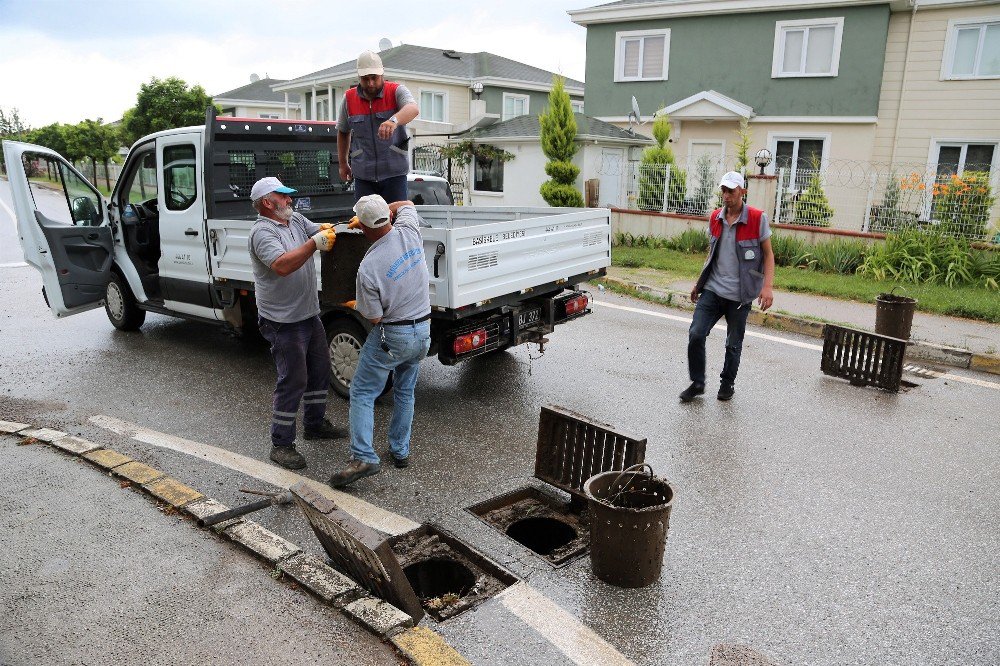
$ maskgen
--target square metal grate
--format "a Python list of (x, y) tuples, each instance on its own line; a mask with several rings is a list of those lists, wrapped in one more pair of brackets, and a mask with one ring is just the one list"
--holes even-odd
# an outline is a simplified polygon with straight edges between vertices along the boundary
[(822, 373), (850, 380), (851, 385), (860, 386), (869, 385), (893, 392), (899, 392), (904, 364), (906, 341), (882, 335), (834, 325), (828, 323), (824, 328), (824, 341), (821, 365)]
[(587, 499), (582, 487), (590, 477), (601, 472), (620, 470), (644, 461), (646, 440), (616, 430), (610, 425), (596, 421), (558, 406), (549, 405), (541, 407), (536, 456), (535, 477), (569, 493), (575, 505), (586, 505)]
[(391, 543), (376, 532), (337, 507), (334, 502), (316, 492), (303, 483), (299, 483), (289, 488), (297, 502), (334, 565), (347, 574), (371, 593), (387, 601), (410, 615), (416, 625), (424, 615), (424, 611), (396, 556), (391, 549)]

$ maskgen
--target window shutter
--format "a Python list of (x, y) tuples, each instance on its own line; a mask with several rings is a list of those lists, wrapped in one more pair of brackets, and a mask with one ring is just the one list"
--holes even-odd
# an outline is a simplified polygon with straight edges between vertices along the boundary
[(623, 61), (623, 76), (629, 78), (635, 78), (639, 76), (639, 64), (640, 40), (636, 39), (627, 39), (623, 41), (623, 50), (624, 54)]
[(654, 37), (646, 37), (644, 40), (642, 60), (642, 78), (661, 78), (663, 73), (664, 51), (665, 40), (663, 36), (656, 36)]

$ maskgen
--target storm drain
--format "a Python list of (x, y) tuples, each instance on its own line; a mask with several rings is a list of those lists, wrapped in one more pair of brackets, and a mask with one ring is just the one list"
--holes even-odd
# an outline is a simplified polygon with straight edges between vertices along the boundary
[(589, 523), (586, 514), (587, 500), (582, 488), (587, 479), (600, 472), (621, 470), (644, 461), (646, 441), (618, 431), (608, 424), (598, 422), (566, 409), (552, 405), (541, 407), (536, 455), (535, 476), (547, 485), (568, 495), (568, 499), (561, 499), (534, 487), (527, 487), (484, 501), (467, 509), (478, 518), (528, 549), (556, 568), (569, 563), (587, 552), (590, 539)]
[(439, 621), (451, 618), (475, 606), (517, 582), (517, 578), (457, 538), (436, 526), (424, 525), (409, 532), (387, 539), (337, 507), (333, 501), (301, 483), (289, 488), (327, 554), (331, 564), (375, 595), (403, 610), (417, 623), (427, 613)]

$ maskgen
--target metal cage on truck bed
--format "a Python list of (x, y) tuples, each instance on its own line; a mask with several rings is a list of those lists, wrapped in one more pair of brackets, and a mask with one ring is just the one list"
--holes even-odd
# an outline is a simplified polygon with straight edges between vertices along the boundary
[(287, 186), (297, 190), (294, 208), (314, 221), (345, 220), (353, 215), (354, 194), (340, 178), (336, 143), (337, 139), (336, 124), (332, 122), (298, 121), (217, 117), (211, 107), (206, 114), (206, 139), (204, 173), (209, 195), (206, 199), (208, 219), (252, 219), (256, 217), (250, 202), (250, 190), (258, 179), (268, 176), (276, 176)]

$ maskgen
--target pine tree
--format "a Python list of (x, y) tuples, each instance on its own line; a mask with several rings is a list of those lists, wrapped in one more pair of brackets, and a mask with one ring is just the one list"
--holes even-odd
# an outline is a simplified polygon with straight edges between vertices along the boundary
[[(663, 115), (656, 118), (653, 125), (653, 136), (658, 145), (645, 149), (640, 164), (639, 191), (639, 209), (644, 210), (652, 210), (677, 209), (683, 202), (686, 186), (686, 172), (676, 166), (673, 151), (668, 145), (671, 131), (669, 116)], [(669, 184), (665, 189), (665, 184), (668, 172), (670, 176)], [(665, 194), (667, 198), (666, 207), (663, 198)]]
[(550, 206), (583, 207), (584, 201), (581, 192), (574, 186), (581, 169), (570, 161), (579, 149), (576, 139), (578, 129), (568, 94), (565, 90), (563, 77), (555, 76), (553, 82), (553, 87), (549, 95), (549, 107), (539, 118), (542, 150), (549, 160), (545, 167), (545, 173), (551, 178), (540, 186), (540, 194)]
[(830, 206), (829, 201), (822, 187), (819, 162), (814, 158), (812, 166), (812, 174), (809, 179), (807, 187), (798, 197), (795, 204), (793, 223), (812, 226), (829, 227), (835, 210)]

